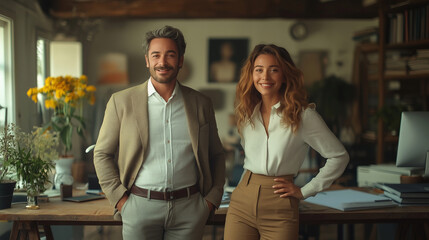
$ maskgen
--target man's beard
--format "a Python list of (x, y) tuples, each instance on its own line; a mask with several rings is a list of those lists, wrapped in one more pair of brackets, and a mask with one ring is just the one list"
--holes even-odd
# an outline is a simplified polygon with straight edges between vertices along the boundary
[[(155, 67), (152, 69), (151, 70), (151, 76), (156, 82), (161, 83), (165, 83), (163, 84), (169, 83), (175, 79), (176, 79), (177, 76), (179, 71), (178, 72), (179, 67), (175, 68), (169, 65), (165, 65), (161, 67)], [(157, 74), (157, 70), (169, 70), (169, 71), (173, 70), (173, 71), (170, 76), (158, 76)]]

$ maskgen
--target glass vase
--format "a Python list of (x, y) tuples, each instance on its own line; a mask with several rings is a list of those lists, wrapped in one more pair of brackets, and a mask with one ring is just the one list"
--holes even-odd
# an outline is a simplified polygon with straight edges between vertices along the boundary
[(28, 191), (27, 194), (27, 202), (26, 209), (35, 210), (39, 209), (40, 208), (38, 204), (37, 197), (38, 197), (38, 193), (30, 191)]

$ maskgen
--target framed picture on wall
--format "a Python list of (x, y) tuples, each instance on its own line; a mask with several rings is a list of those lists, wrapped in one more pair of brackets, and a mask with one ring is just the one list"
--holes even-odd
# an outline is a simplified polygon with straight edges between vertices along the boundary
[(213, 38), (209, 40), (208, 81), (211, 83), (234, 83), (238, 82), (240, 74), (240, 70), (247, 57), (248, 51), (248, 38)]
[(325, 70), (327, 62), (328, 53), (324, 50), (306, 50), (299, 52), (299, 59), (298, 66), (304, 75), (304, 83), (307, 87), (312, 85), (316, 82), (325, 79)]

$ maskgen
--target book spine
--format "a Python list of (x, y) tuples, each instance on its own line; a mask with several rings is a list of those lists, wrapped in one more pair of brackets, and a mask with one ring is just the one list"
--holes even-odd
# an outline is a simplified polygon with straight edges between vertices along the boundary
[(425, 28), (426, 34), (426, 38), (429, 39), (429, 4), (427, 5), (426, 6), (426, 30)]
[(402, 13), (398, 13), (397, 16), (397, 25), (396, 38), (396, 42), (398, 43), (402, 43), (403, 41), (403, 30), (404, 22), (403, 15)]
[(408, 42), (409, 40), (409, 11), (407, 10), (405, 10), (404, 15), (405, 22), (404, 24), (405, 28), (404, 32), (405, 42)]

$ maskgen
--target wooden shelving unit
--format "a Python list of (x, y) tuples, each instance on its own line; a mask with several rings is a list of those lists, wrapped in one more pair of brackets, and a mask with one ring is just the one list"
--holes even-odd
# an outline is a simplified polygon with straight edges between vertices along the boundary
[[(356, 48), (355, 59), (360, 59), (358, 66), (358, 73), (356, 77), (359, 85), (359, 108), (361, 124), (361, 136), (364, 141), (374, 142), (376, 150), (375, 162), (378, 164), (386, 162), (392, 162), (396, 159), (385, 159), (385, 149), (388, 144), (397, 144), (398, 136), (388, 133), (385, 128), (385, 124), (382, 119), (378, 119), (375, 124), (373, 120), (376, 113), (395, 101), (402, 102), (411, 97), (418, 102), (412, 110), (418, 110), (429, 111), (429, 72), (416, 74), (411, 71), (408, 66), (402, 75), (397, 73), (393, 75), (386, 73), (386, 62), (392, 59), (388, 59), (388, 53), (405, 51), (411, 52), (423, 49), (429, 51), (429, 2), (420, 0), (398, 1), (380, 0), (379, 5), (378, 44), (359, 44)], [(402, 20), (412, 12), (418, 12), (420, 18), (424, 18), (420, 24), (426, 24), (423, 26), (419, 25), (421, 29), (425, 28), (425, 32), (419, 32), (419, 39), (409, 37), (397, 42), (390, 39), (393, 24), (401, 24), (400, 21), (394, 23), (393, 20), (397, 15), (402, 15)], [(365, 57), (371, 54), (377, 55), (376, 72), (368, 73), (368, 67), (369, 63), (365, 61)], [(398, 89), (388, 89), (388, 85), (396, 84)], [(408, 30), (415, 27), (408, 26)], [(403, 25), (403, 30), (407, 29)]]

